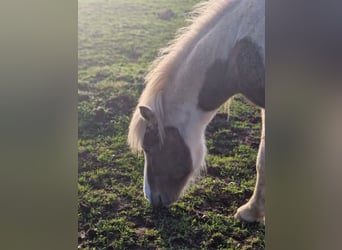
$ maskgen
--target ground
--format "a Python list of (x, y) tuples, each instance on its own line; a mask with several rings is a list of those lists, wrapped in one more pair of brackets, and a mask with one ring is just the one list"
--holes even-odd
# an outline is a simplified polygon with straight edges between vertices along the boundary
[(79, 132), (78, 146), (79, 150), (78, 206), (79, 228), (78, 249), (265, 249), (265, 229), (263, 225), (256, 223), (249, 224), (238, 221), (233, 216), (238, 207), (246, 202), (253, 192), (255, 181), (255, 163), (260, 135), (260, 111), (241, 96), (236, 96), (232, 102), (229, 120), (224, 112), (219, 112), (206, 131), (207, 145), (209, 153), (207, 160), (207, 170), (185, 194), (181, 199), (168, 209), (153, 210), (149, 203), (143, 198), (143, 157), (131, 152), (127, 145), (127, 133), (131, 115), (143, 87), (143, 78), (160, 48), (165, 47), (178, 29), (186, 24), (185, 20), (189, 17), (189, 12), (199, 0), (149, 0), (79, 0), (79, 81), (78, 88), (79, 102), (78, 106)]

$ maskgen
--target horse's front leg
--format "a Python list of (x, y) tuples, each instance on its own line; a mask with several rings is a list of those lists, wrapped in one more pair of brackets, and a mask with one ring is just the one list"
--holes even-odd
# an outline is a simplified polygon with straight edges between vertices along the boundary
[(235, 217), (241, 220), (249, 222), (259, 221), (265, 223), (265, 117), (264, 110), (262, 110), (262, 128), (261, 139), (257, 159), (256, 165), (257, 175), (256, 183), (253, 195), (247, 203), (238, 208), (237, 213), (236, 211)]

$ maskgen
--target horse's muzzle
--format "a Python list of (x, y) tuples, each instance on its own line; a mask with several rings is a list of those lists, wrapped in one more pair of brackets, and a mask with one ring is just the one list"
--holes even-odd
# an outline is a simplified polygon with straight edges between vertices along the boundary
[(152, 194), (151, 200), (150, 201), (153, 207), (157, 208), (160, 207), (170, 207), (173, 201), (171, 201), (160, 194)]

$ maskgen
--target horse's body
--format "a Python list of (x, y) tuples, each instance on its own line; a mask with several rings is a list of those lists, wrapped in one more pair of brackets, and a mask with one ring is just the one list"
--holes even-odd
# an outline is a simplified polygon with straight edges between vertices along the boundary
[(216, 113), (219, 107), (235, 94), (240, 93), (262, 108), (262, 116), (263, 128), (257, 162), (257, 181), (255, 190), (252, 197), (248, 203), (238, 209), (236, 216), (247, 221), (261, 220), (264, 216), (264, 195), (265, 191), (264, 168), (264, 121), (265, 95), (264, 89), (265, 83), (264, 70), (265, 60), (264, 35), (265, 5), (264, 0), (214, 0), (201, 5), (197, 9), (198, 16), (169, 47), (164, 50), (164, 55), (157, 59), (152, 69), (146, 78), (147, 85), (141, 96), (130, 125), (128, 141), (133, 150), (144, 150), (145, 160), (144, 189), (146, 198), (154, 205), (169, 205), (177, 199), (192, 178), (196, 176), (205, 165), (206, 148), (204, 134), (206, 127)]

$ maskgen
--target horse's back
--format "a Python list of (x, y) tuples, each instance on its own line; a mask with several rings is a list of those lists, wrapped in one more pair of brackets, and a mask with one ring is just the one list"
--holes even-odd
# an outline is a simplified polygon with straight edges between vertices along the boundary
[(199, 97), (199, 107), (204, 110), (208, 111), (216, 109), (231, 96), (237, 93), (242, 93), (253, 102), (261, 107), (265, 107), (265, 85), (264, 74), (265, 54), (264, 50), (265, 16), (264, 14), (265, 8), (263, 0), (234, 0), (232, 1), (222, 1), (222, 9), (216, 13), (216, 23), (213, 24), (210, 31), (206, 33), (196, 46), (196, 52), (192, 54), (193, 59), (190, 64), (194, 67), (198, 65), (196, 61), (206, 61), (207, 67)]

